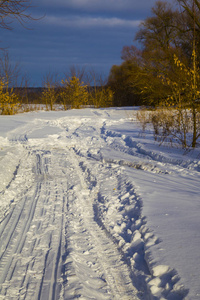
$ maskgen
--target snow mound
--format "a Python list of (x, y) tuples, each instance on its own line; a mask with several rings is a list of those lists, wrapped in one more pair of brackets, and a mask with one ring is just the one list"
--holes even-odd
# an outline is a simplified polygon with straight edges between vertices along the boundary
[(12, 183), (17, 184), (17, 180), (16, 180), (18, 169), (19, 169), (21, 160), (24, 155), (27, 155), (25, 151), (21, 145), (11, 146), (9, 145), (7, 140), (3, 140), (1, 139), (0, 161), (0, 222), (2, 218), (8, 211), (11, 204), (15, 201), (15, 197), (18, 190), (18, 189), (17, 185), (15, 190), (9, 191), (9, 188)]

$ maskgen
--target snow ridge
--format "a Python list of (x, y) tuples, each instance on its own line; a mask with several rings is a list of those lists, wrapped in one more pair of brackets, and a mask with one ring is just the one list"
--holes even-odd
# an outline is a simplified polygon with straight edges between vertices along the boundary
[[(118, 175), (122, 172), (115, 166), (114, 173), (112, 164), (107, 164), (107, 170), (104, 170), (103, 164), (101, 167), (101, 180), (98, 181), (105, 184), (100, 185), (98, 196), (93, 206), (95, 219), (101, 228), (105, 230), (108, 236), (114, 240), (124, 260), (130, 268), (130, 275), (135, 286), (141, 291), (141, 295), (146, 295), (147, 299), (182, 299), (186, 296), (187, 291), (183, 286), (178, 284), (179, 278), (175, 269), (165, 266), (162, 265), (151, 268), (149, 252), (150, 247), (159, 243), (159, 239), (150, 231), (146, 225), (146, 221), (144, 217), (142, 217), (142, 202), (140, 198), (136, 193), (134, 188), (128, 179), (124, 180), (124, 176)], [(94, 179), (91, 173), (96, 168), (87, 169), (88, 161), (81, 165), (82, 169), (87, 175), (87, 179), (93, 186)], [(108, 198), (107, 189), (109, 189), (110, 193)], [(117, 178), (116, 186), (114, 183), (115, 178)]]
[[(176, 166), (178, 165), (183, 168), (188, 169), (192, 169), (198, 172), (200, 172), (200, 163), (199, 159), (186, 159), (188, 160), (174, 158), (167, 156), (163, 153), (162, 152), (158, 153), (156, 151), (148, 150), (144, 145), (137, 141), (133, 138), (124, 134), (116, 133), (115, 131), (109, 130), (105, 130), (105, 124), (101, 132), (103, 137), (108, 143), (109, 140), (109, 144), (112, 148), (122, 152), (127, 153), (135, 157), (136, 155), (136, 157), (155, 162), (167, 164), (173, 164), (171, 165)], [(115, 137), (119, 137), (121, 139), (117, 139), (117, 143)]]

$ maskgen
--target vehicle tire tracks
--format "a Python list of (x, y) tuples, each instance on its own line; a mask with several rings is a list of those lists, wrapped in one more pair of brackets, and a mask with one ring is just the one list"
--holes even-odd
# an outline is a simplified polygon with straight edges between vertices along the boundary
[[(96, 296), (96, 299), (139, 299), (138, 296), (138, 291), (133, 287), (128, 266), (123, 261), (121, 255), (113, 241), (106, 235), (106, 232), (99, 227), (94, 218), (93, 204), (98, 194), (98, 185), (93, 184), (93, 189), (85, 179), (83, 170), (80, 165), (80, 162), (75, 152), (71, 149), (69, 149), (68, 159), (72, 162), (71, 167), (73, 170), (73, 182), (77, 182), (77, 185), (72, 186), (68, 201), (71, 206), (71, 210), (69, 210), (68, 215), (72, 214), (73, 218), (79, 215), (79, 219), (74, 224), (73, 233), (78, 231), (76, 239), (81, 234), (85, 233), (87, 240), (84, 245), (85, 247), (84, 252), (91, 253), (90, 257), (96, 253), (96, 261), (93, 265), (93, 271), (96, 267), (96, 276), (102, 277), (100, 276), (101, 272), (108, 289), (107, 295)], [(74, 256), (76, 245), (74, 243), (74, 236), (70, 243), (70, 237), (68, 237), (69, 242), (71, 261), (67, 257), (66, 265), (70, 263), (75, 266), (74, 269), (73, 276), (79, 277), (81, 267), (76, 266), (77, 262)], [(79, 264), (88, 264), (88, 262), (84, 261), (83, 255), (82, 249), (80, 249)], [(70, 217), (70, 225), (72, 224), (72, 220)], [(98, 276), (97, 269), (100, 271)], [(91, 272), (87, 269), (88, 274)], [(86, 287), (82, 287), (83, 291)], [(105, 297), (109, 295), (109, 298)], [(71, 297), (66, 299), (72, 299)], [(69, 291), (67, 295), (69, 296)]]

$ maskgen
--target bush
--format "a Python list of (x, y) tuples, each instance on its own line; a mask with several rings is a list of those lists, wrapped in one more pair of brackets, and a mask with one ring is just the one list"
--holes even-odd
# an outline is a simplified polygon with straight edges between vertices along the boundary
[(8, 91), (9, 90), (5, 88), (6, 85), (2, 79), (0, 82), (0, 110), (1, 114), (6, 115), (12, 115), (18, 111), (20, 105), (18, 97), (13, 91), (13, 89), (11, 89)]
[[(193, 133), (194, 129), (193, 127), (192, 110), (188, 108), (182, 108), (181, 110), (177, 108), (169, 108), (162, 107), (164, 108), (158, 108), (151, 111), (144, 109), (140, 110), (137, 115), (137, 119), (139, 120), (142, 125), (143, 132), (149, 123), (152, 127), (154, 132), (154, 136), (155, 140), (161, 143), (166, 142), (171, 143), (169, 144), (174, 145), (181, 144), (182, 148), (187, 149), (192, 146), (193, 138)], [(197, 124), (200, 124), (200, 110), (196, 114), (197, 120)], [(200, 137), (199, 130), (199, 126), (197, 127), (198, 133), (196, 143)]]
[(61, 101), (63, 104), (64, 105), (64, 109), (67, 109), (68, 107), (75, 108), (80, 108), (80, 106), (87, 105), (88, 101), (88, 95), (87, 86), (82, 83), (84, 82), (80, 82), (79, 78), (78, 78), (74, 76), (73, 77), (68, 80), (69, 79), (62, 80), (62, 84), (63, 86), (60, 91), (60, 95)]
[(98, 87), (94, 87), (94, 89), (90, 91), (90, 96), (89, 94), (90, 102), (90, 103), (94, 105), (96, 108), (103, 107), (111, 107), (113, 104), (113, 94), (112, 90), (108, 87), (102, 86), (96, 86)]

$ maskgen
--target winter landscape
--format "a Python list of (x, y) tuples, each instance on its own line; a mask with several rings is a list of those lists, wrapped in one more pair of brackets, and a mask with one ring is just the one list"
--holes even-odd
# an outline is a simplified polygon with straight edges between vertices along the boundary
[(1, 116), (0, 123), (0, 300), (31, 299), (99, 299), (200, 299), (200, 196), (200, 155), (198, 147), (194, 150), (188, 152), (184, 150), (155, 142), (151, 129), (143, 133), (136, 117), (138, 108), (118, 108), (96, 109), (89, 108), (77, 110), (44, 112), (32, 112), (10, 116)]

